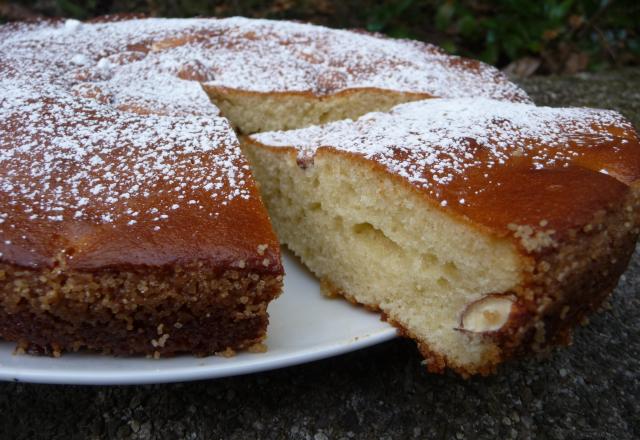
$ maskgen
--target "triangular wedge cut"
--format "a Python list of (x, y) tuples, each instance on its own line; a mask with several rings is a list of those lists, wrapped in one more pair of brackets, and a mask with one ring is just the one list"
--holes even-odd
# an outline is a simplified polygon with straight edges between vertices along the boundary
[(342, 121), (297, 130), (262, 133), (245, 138), (243, 149), (249, 156), (279, 237), (322, 280), (327, 292), (381, 311), (403, 334), (416, 340), (432, 371), (450, 367), (465, 375), (492, 372), (497, 364), (516, 355), (544, 351), (551, 346), (569, 342), (571, 329), (593, 310), (597, 309), (615, 286), (635, 246), (638, 230), (638, 178), (640, 174), (640, 147), (635, 129), (616, 112), (578, 108), (556, 109), (484, 99), (441, 99), (414, 102), (397, 106), (387, 113), (370, 113), (355, 121)]

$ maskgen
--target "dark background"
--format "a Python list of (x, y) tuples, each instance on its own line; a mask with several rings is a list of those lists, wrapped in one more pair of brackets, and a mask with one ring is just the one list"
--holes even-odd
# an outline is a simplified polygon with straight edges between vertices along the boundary
[(230, 1), (188, 0), (86, 0), (82, 1), (60, 0), (0, 0), (0, 21), (33, 19), (44, 16), (61, 16), (85, 19), (100, 15), (118, 13), (141, 13), (146, 15), (173, 17), (216, 16), (220, 17), (238, 15), (253, 17), (300, 20), (341, 28), (362, 28), (398, 37), (419, 39), (439, 44), (452, 53), (474, 57), (506, 69), (514, 75), (524, 77), (534, 74), (562, 73), (567, 74), (583, 71), (598, 71), (615, 67), (640, 64), (640, 0), (501, 0), (497, 1), (475, 0), (454, 0), (444, 1), (422, 0), (373, 1), (365, 0), (300, 0), (234, 0)]

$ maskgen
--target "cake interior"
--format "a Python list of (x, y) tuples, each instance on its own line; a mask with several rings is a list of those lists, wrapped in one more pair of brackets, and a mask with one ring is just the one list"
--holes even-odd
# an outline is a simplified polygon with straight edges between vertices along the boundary
[(397, 104), (429, 98), (428, 94), (406, 93), (376, 89), (362, 89), (348, 90), (321, 97), (315, 97), (306, 92), (259, 93), (209, 86), (203, 84), (204, 88), (212, 101), (240, 132), (246, 134), (277, 130), (286, 130), (321, 124), (342, 119), (354, 119), (372, 111), (387, 111)]
[(445, 356), (449, 365), (472, 365), (488, 363), (496, 356), (496, 347), (489, 339), (460, 330), (462, 315), (469, 305), (491, 293), (507, 291), (521, 282), (521, 261), (511, 241), (491, 237), (451, 218), (388, 175), (373, 168), (370, 163), (330, 150), (319, 150), (312, 166), (300, 167), (293, 149), (274, 149), (246, 142), (244, 148), (249, 157), (279, 238), (318, 276), (327, 294), (341, 294), (354, 302), (381, 309), (389, 320), (401, 328), (406, 335), (425, 341), (430, 350)]

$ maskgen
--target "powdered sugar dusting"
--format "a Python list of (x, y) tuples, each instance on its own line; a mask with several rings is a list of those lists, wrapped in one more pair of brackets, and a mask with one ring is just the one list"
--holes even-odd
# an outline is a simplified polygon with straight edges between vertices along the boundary
[(440, 97), (473, 96), (485, 96), (500, 99), (528, 100), (527, 95), (494, 68), (480, 63), (449, 56), (436, 47), (419, 42), (389, 39), (369, 34), (338, 30), (296, 23), (234, 18), (219, 21), (226, 31), (214, 34), (205, 44), (189, 44), (168, 50), (162, 53), (165, 61), (189, 59), (203, 71), (210, 72), (206, 82), (210, 85), (262, 92), (281, 91), (310, 91), (319, 96), (356, 88), (375, 88), (427, 94)]
[(212, 38), (203, 45), (185, 45), (166, 53), (168, 59), (191, 59), (205, 70), (214, 73), (206, 84), (262, 92), (279, 91), (311, 91), (319, 96), (356, 88), (375, 88), (427, 94), (440, 97), (483, 96), (499, 99), (513, 99), (528, 101), (527, 95), (494, 68), (477, 62), (447, 55), (435, 46), (413, 41), (389, 39), (369, 34), (323, 28), (303, 24), (234, 18), (223, 21), (228, 30)]
[[(2, 228), (16, 227), (12, 221), (21, 218), (31, 221), (63, 222), (70, 219), (101, 224), (121, 222), (134, 227), (142, 217), (161, 223), (182, 208), (224, 206), (234, 199), (251, 197), (246, 184), (248, 168), (228, 121), (221, 117), (197, 82), (181, 79), (160, 69), (137, 69), (132, 65), (145, 59), (144, 51), (126, 49), (130, 44), (141, 44), (145, 39), (193, 27), (189, 21), (172, 22), (163, 27), (160, 21), (94, 25), (68, 20), (62, 23), (13, 25), (15, 32), (5, 32), (0, 43), (0, 168), (0, 192), (5, 202)], [(148, 212), (140, 212), (141, 205)]]
[[(87, 23), (71, 20), (0, 26), (0, 211), (0, 233), (16, 226), (18, 217), (32, 222), (63, 223), (70, 219), (100, 225), (119, 224), (135, 228), (152, 223), (154, 231), (162, 231), (162, 223), (184, 209), (224, 208), (237, 198), (248, 198), (248, 168), (231, 127), (208, 98), (201, 85), (235, 88), (257, 92), (308, 91), (320, 96), (355, 88), (371, 87), (440, 96), (480, 96), (527, 101), (529, 97), (490, 66), (446, 55), (432, 45), (295, 23), (235, 18), (221, 20), (209, 19), (152, 19)], [(216, 204), (203, 203), (204, 198)]]
[(133, 227), (141, 216), (158, 231), (169, 216), (181, 209), (207, 207), (208, 215), (218, 215), (210, 207), (224, 205), (236, 198), (249, 198), (250, 194), (246, 187), (247, 165), (241, 154), (237, 141), (226, 119), (215, 117), (156, 115), (140, 115), (130, 112), (121, 112), (89, 99), (82, 99), (50, 86), (45, 90), (25, 80), (13, 78), (0, 80), (0, 90), (4, 91), (0, 104), (0, 169), (2, 173), (0, 184), (6, 220), (0, 227), (0, 232), (7, 228), (15, 228), (15, 222), (22, 218), (34, 222), (60, 223), (71, 220), (102, 224), (121, 222)]
[[(493, 67), (477, 62), (447, 55), (435, 46), (413, 41), (390, 39), (370, 34), (330, 29), (306, 24), (247, 19), (237, 17), (228, 19), (150, 19), (105, 23), (83, 24), (72, 20), (55, 26), (40, 25), (28, 32), (9, 33), (4, 47), (9, 47), (11, 55), (25, 50), (28, 57), (34, 58), (33, 50), (37, 47), (50, 49), (46, 54), (38, 53), (39, 60), (46, 56), (49, 67), (58, 63), (72, 64), (78, 70), (80, 82), (83, 75), (93, 81), (121, 74), (152, 77), (161, 72), (215, 86), (262, 92), (295, 91), (309, 91), (321, 95), (357, 88), (380, 88), (445, 97), (482, 96), (498, 99), (528, 101), (528, 96)], [(163, 88), (173, 99), (179, 94)], [(81, 69), (88, 65), (91, 75)]]
[(153, 213), (158, 219), (179, 208), (180, 204), (165, 205), (159, 194), (166, 193), (168, 200), (178, 200), (194, 192), (223, 203), (236, 197), (250, 197), (243, 185), (246, 171), (237, 142), (226, 120), (222, 118), (182, 117), (162, 115), (141, 115), (107, 109), (96, 102), (45, 90), (29, 90), (29, 83), (15, 80), (0, 80), (0, 86), (11, 99), (4, 99), (0, 108), (3, 129), (0, 133), (0, 144), (13, 147), (0, 150), (0, 168), (3, 172), (0, 189), (4, 194), (11, 194), (24, 206), (14, 209), (23, 209), (36, 219), (44, 218), (56, 222), (72, 219), (90, 219), (95, 223), (109, 223), (123, 217), (132, 226), (139, 213), (128, 206), (137, 207), (144, 199), (153, 200)]
[[(347, 120), (297, 130), (256, 134), (251, 137), (259, 143), (274, 147), (296, 147), (301, 161), (311, 161), (319, 148), (330, 147), (357, 154), (381, 164), (391, 172), (401, 176), (414, 185), (441, 199), (441, 206), (453, 203), (463, 205), (469, 202), (464, 197), (453, 200), (444, 200), (442, 189), (455, 181), (466, 180), (472, 169), (483, 170), (499, 167), (515, 161), (526, 161), (531, 167), (539, 169), (564, 166), (584, 153), (586, 149), (614, 141), (618, 135), (609, 129), (615, 127), (619, 132), (633, 133), (633, 128), (617, 112), (582, 108), (559, 109), (525, 104), (499, 102), (489, 99), (444, 99), (419, 101), (396, 106), (388, 113), (369, 113), (355, 121)], [(621, 138), (619, 143), (627, 142)]]

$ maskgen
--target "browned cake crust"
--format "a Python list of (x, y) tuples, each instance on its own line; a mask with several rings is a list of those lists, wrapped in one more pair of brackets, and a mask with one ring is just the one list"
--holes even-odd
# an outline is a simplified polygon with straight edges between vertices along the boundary
[[(0, 314), (0, 337), (49, 354), (82, 348), (117, 354), (171, 355), (182, 352), (209, 354), (230, 349), (243, 349), (260, 341), (266, 336), (267, 304), (281, 292), (283, 271), (277, 241), (247, 165), (241, 155), (231, 129), (225, 124), (203, 130), (196, 120), (161, 117), (105, 115), (95, 120), (92, 113), (67, 102), (51, 100), (32, 112), (44, 120), (23, 132), (19, 123), (22, 108), (0, 122), (0, 136), (7, 151), (16, 151), (26, 137), (52, 126), (68, 132), (67, 139), (78, 139), (83, 129), (96, 130), (99, 146), (94, 148), (95, 165), (81, 161), (65, 161), (65, 152), (56, 149), (53, 139), (40, 138), (40, 145), (15, 161), (4, 161), (0, 168), (17, 190), (0, 194), (3, 209), (0, 250), (4, 262)], [(122, 130), (117, 145), (109, 145), (109, 137), (98, 134), (110, 126)], [(147, 132), (137, 141), (130, 127), (142, 125)], [(64, 121), (67, 110), (75, 111), (75, 119)], [(183, 136), (202, 136), (200, 145)], [(158, 130), (151, 125), (168, 123), (167, 128)], [(45, 173), (43, 181), (34, 174)]]

